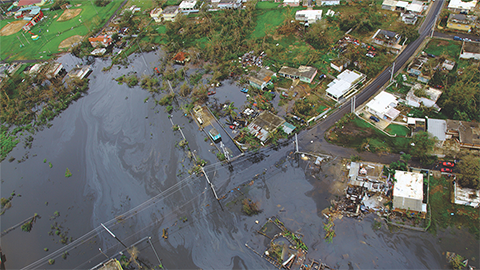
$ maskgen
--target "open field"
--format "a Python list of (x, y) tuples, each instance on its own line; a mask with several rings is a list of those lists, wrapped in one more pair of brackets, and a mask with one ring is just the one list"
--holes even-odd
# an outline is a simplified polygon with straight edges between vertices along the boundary
[(74, 44), (82, 41), (83, 37), (84, 36), (76, 35), (71, 37), (70, 37), (62, 41), (59, 46), (59, 49), (65, 48), (69, 48), (70, 47)]
[[(29, 31), (39, 36), (39, 40), (34, 41), (30, 39), (30, 34), (26, 33), (26, 41), (20, 32), (7, 36), (1, 36), (0, 41), (2, 45), (0, 56), (1, 60), (44, 59), (49, 59), (54, 54), (59, 52), (60, 43), (68, 38), (76, 35), (83, 36), (89, 35), (90, 31), (100, 28), (105, 22), (112, 15), (122, 2), (121, 0), (114, 0), (105, 7), (100, 7), (94, 6), (91, 1), (71, 0), (71, 5), (82, 4), (80, 13), (73, 19), (66, 21), (58, 21), (54, 19), (55, 15), (61, 16), (64, 10), (45, 11), (46, 18), (40, 22)], [(9, 19), (0, 21), (0, 26), (4, 26), (9, 23), (16, 20)]]
[(395, 137), (393, 138), (386, 135), (372, 126), (372, 125), (357, 117), (354, 118), (341, 126), (333, 128), (332, 132), (328, 135), (327, 139), (332, 143), (345, 147), (358, 149), (356, 151), (367, 151), (375, 153), (397, 153), (401, 151), (407, 151), (410, 139), (411, 138)]
[(61, 15), (61, 16), (56, 20), (60, 22), (63, 21), (67, 21), (77, 16), (81, 13), (82, 9), (66, 9), (68, 10), (64, 10), (64, 11)]
[(0, 36), (7, 36), (16, 33), (21, 30), (23, 26), (27, 23), (27, 21), (21, 20), (16, 20), (18, 21), (14, 21), (10, 22), (6, 25), (0, 29)]
[(449, 57), (454, 59), (458, 59), (460, 53), (461, 47), (461, 42), (459, 41), (447, 40), (436, 39), (432, 39), (427, 45), (425, 49), (423, 50), (427, 53), (432, 54), (438, 56), (444, 55), (449, 56)]

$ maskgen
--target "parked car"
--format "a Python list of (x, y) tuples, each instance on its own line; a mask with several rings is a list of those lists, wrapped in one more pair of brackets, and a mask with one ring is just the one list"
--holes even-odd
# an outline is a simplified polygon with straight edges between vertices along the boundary
[(454, 40), (462, 41), (462, 38), (457, 36), (454, 36), (453, 39)]
[(323, 79), (327, 77), (325, 76), (327, 75), (323, 74), (319, 76), (319, 79)]
[(441, 172), (449, 172), (449, 173), (453, 172), (453, 170), (449, 168), (441, 168)]
[(244, 89), (239, 90), (244, 93), (248, 93), (248, 89), (246, 88), (242, 88)]
[(216, 91), (210, 91), (207, 93), (209, 96), (212, 95), (216, 94)]
[(370, 115), (370, 119), (376, 122), (377, 122), (381, 121), (376, 117), (372, 115), (371, 117)]
[(469, 38), (465, 38), (462, 40), (467, 41), (473, 41)]
[(450, 162), (443, 162), (442, 165), (448, 167), (453, 167), (456, 165), (454, 163)]

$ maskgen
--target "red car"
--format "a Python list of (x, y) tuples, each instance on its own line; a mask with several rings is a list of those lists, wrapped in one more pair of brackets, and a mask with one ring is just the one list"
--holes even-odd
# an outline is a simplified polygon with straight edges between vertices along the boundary
[(442, 165), (448, 167), (453, 167), (456, 165), (454, 163), (450, 162), (443, 162)]
[(451, 173), (452, 171), (452, 169), (448, 168), (441, 168), (441, 172), (447, 172)]
[(216, 91), (210, 91), (207, 93), (209, 96), (212, 95), (216, 94)]

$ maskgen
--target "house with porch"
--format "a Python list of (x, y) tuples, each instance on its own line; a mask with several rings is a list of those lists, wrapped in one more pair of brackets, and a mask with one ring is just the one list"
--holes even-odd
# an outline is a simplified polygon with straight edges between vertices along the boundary
[(340, 5), (340, 0), (321, 0), (321, 5), (324, 6), (333, 6)]
[(300, 10), (296, 12), (295, 16), (295, 20), (302, 22), (305, 22), (310, 24), (314, 23), (322, 18), (322, 10)]
[(175, 19), (177, 15), (179, 12), (179, 6), (168, 6), (162, 11), (161, 16), (164, 21), (175, 21)]
[(470, 32), (475, 26), (476, 25), (477, 17), (475, 16), (466, 15), (462, 14), (450, 14), (447, 23), (446, 27), (450, 29), (451, 29)]
[(395, 108), (398, 104), (397, 98), (392, 94), (382, 91), (370, 101), (366, 104), (365, 109), (370, 113), (376, 116), (380, 119), (384, 119), (389, 121), (393, 121), (401, 112)]
[(161, 22), (161, 17), (162, 19), (161, 15), (163, 10), (161, 7), (160, 7), (153, 9), (150, 13), (150, 15), (155, 22)]
[(451, 0), (449, 4), (448, 5), (447, 9), (455, 13), (468, 13), (474, 10), (476, 5), (477, 5), (477, 0), (468, 1), (456, 0)]
[(462, 47), (461, 51), (460, 58), (465, 59), (471, 59), (480, 60), (480, 42), (468, 41), (464, 41)]
[(274, 77), (277, 75), (273, 71), (263, 68), (256, 74), (248, 77), (249, 84), (253, 87), (262, 90), (266, 88), (270, 84), (272, 84), (271, 79), (272, 81), (272, 77)]
[(399, 46), (400, 38), (401, 40), (401, 35), (391, 31), (380, 29), (378, 29), (374, 35), (373, 34), (372, 41), (376, 44), (395, 48)]
[(297, 7), (300, 5), (300, 0), (284, 0), (283, 3), (284, 6), (288, 6)]
[(453, 138), (459, 143), (460, 147), (474, 149), (480, 149), (480, 123), (476, 122), (469, 122), (447, 119), (447, 124), (446, 139)]
[(95, 48), (100, 47), (107, 47), (112, 44), (112, 37), (109, 35), (98, 35), (100, 36), (88, 38), (90, 39), (87, 40), (91, 43), (91, 46)]
[(305, 66), (300, 66), (298, 69), (285, 66), (283, 66), (278, 73), (279, 76), (282, 76), (286, 78), (294, 79), (298, 79), (303, 82), (309, 83), (313, 83), (312, 82), (317, 73), (317, 69), (313, 67)]
[(366, 80), (366, 76), (360, 72), (355, 70), (353, 71), (346, 69), (341, 73), (331, 82), (327, 86), (326, 93), (328, 97), (338, 102), (343, 98), (347, 97), (356, 91), (356, 86)]
[(181, 2), (179, 6), (179, 11), (185, 14), (193, 13), (198, 12), (203, 3), (204, 2), (199, 2), (195, 0), (185, 0)]
[(217, 5), (218, 8), (221, 9), (236, 9), (240, 7), (241, 7), (241, 0), (220, 0)]

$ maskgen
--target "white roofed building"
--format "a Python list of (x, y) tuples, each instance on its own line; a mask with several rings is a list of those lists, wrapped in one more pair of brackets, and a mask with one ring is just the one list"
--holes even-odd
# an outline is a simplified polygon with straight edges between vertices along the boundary
[(443, 144), (446, 139), (446, 135), (447, 127), (446, 120), (438, 119), (432, 119), (428, 118), (426, 122), (426, 124), (427, 132), (437, 139), (439, 146), (443, 145)]
[(394, 120), (401, 112), (394, 108), (398, 105), (397, 98), (393, 95), (389, 93), (382, 91), (373, 99), (367, 103), (365, 107), (367, 111), (375, 115), (381, 119)]
[(356, 86), (362, 82), (366, 80), (366, 76), (360, 72), (355, 70), (353, 71), (346, 69), (341, 73), (331, 82), (327, 86), (326, 93), (328, 97), (338, 102), (341, 99), (346, 97), (351, 94), (356, 90)]
[(195, 0), (184, 0), (180, 3), (179, 8), (179, 10), (183, 13), (184, 13), (188, 14), (192, 12), (197, 12), (199, 11), (199, 7), (197, 5), (197, 1)]
[(404, 212), (408, 211), (413, 212), (422, 213), (426, 214), (427, 210), (427, 205), (424, 201), (423, 180), (423, 173), (411, 172), (400, 171), (396, 170), (394, 178), (397, 180), (394, 184), (393, 193), (393, 211)]
[(423, 4), (417, 3), (409, 3), (405, 9), (410, 12), (414, 14), (420, 15), (423, 11), (424, 9)]
[(477, 0), (473, 0), (468, 2), (466, 2), (459, 0), (451, 0), (447, 8), (451, 11), (457, 13), (463, 12), (467, 13), (474, 10), (477, 3)]
[(300, 5), (300, 0), (284, 0), (283, 2), (284, 6), (291, 6), (296, 7)]
[(322, 16), (322, 10), (300, 10), (296, 12), (295, 19), (296, 20), (304, 22), (308, 22), (310, 24), (314, 23), (318, 20), (321, 20)]

